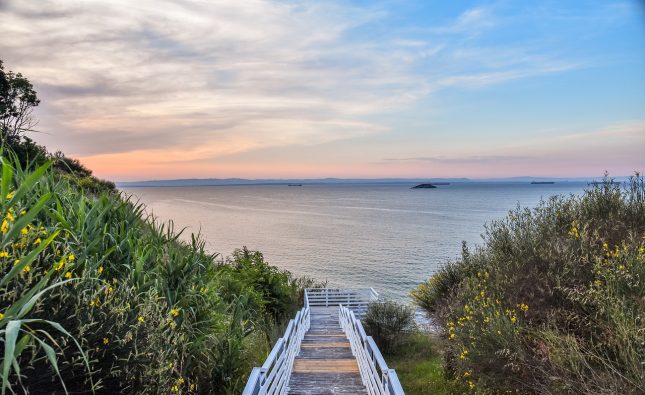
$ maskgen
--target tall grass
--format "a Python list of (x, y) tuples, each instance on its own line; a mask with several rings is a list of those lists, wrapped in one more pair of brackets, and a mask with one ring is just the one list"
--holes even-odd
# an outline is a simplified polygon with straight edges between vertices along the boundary
[(2, 393), (128, 393), (145, 394), (174, 393), (231, 394), (239, 392), (251, 367), (262, 360), (269, 349), (273, 328), (297, 308), (301, 281), (268, 265), (260, 254), (242, 250), (226, 261), (208, 254), (200, 237), (193, 235), (187, 243), (179, 240), (180, 232), (145, 215), (143, 206), (113, 192), (97, 193), (66, 177), (60, 177), (48, 163), (36, 169), (23, 170), (16, 159), (6, 154), (2, 159), (0, 273), (0, 337), (4, 350), (0, 364), (2, 368)]
[(503, 220), (488, 225), (484, 246), (473, 250), (464, 249), (461, 259), (448, 265), (414, 291), (411, 295), (441, 326), (448, 345), (444, 356), (447, 370), (463, 392), (497, 393), (588, 394), (638, 394), (645, 393), (645, 242), (645, 182), (638, 173), (624, 189), (608, 181), (586, 191), (583, 196), (553, 197), (532, 210), (517, 208)]

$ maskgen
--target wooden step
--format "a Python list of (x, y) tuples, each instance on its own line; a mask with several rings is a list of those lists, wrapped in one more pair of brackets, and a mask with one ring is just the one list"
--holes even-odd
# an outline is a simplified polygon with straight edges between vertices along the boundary
[(355, 359), (304, 359), (296, 358), (294, 362), (293, 373), (357, 373), (359, 372), (357, 363)]

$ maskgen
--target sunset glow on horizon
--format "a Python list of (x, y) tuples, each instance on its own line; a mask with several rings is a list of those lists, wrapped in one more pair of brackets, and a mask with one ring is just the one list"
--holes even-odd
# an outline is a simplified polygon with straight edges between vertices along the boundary
[(42, 102), (34, 114), (40, 121), (32, 138), (41, 144), (79, 159), (98, 176), (117, 181), (189, 178), (396, 178), (545, 176), (549, 177), (622, 176), (645, 170), (645, 9), (638, 0), (561, 2), (479, 1), (450, 4), (439, 1), (209, 1), (111, 0), (30, 2), (13, 0), (0, 2), (0, 56), (7, 69), (22, 73), (32, 82)]

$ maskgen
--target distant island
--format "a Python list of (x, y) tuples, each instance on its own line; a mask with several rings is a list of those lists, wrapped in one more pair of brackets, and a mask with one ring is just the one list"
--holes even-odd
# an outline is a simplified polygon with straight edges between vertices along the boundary
[(419, 184), (411, 188), (412, 189), (426, 189), (437, 188), (436, 186), (430, 183), (421, 183), (423, 184)]
[(555, 182), (553, 181), (533, 181), (529, 184), (536, 185), (553, 184), (555, 184)]

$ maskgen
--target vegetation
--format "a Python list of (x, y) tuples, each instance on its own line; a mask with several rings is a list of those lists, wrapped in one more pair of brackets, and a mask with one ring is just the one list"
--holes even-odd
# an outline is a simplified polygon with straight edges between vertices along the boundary
[(439, 339), (427, 333), (420, 331), (414, 320), (414, 308), (392, 301), (386, 300), (371, 303), (362, 321), (363, 326), (367, 334), (372, 336), (387, 362), (390, 368), (395, 369), (404, 390), (408, 395), (420, 395), (431, 394), (435, 395), (448, 394), (451, 387), (444, 375), (441, 356), (438, 352), (441, 348)]
[(404, 390), (407, 395), (441, 395), (450, 394), (454, 389), (450, 381), (445, 378), (441, 354), (437, 351), (442, 349), (439, 339), (426, 333), (415, 331), (402, 339), (398, 347), (385, 355), (389, 367), (395, 370)]
[(498, 393), (640, 394), (645, 392), (645, 329), (643, 313), (645, 306), (645, 182), (638, 173), (624, 189), (610, 181), (587, 190), (582, 196), (555, 197), (543, 202), (535, 209), (515, 209), (504, 220), (492, 223), (487, 229), (484, 246), (473, 250), (464, 247), (462, 258), (447, 265), (411, 294), (441, 327), (445, 342), (444, 361), (447, 374), (457, 386), (455, 392)]
[(383, 353), (388, 353), (394, 351), (402, 340), (415, 329), (414, 310), (408, 306), (389, 300), (371, 302), (362, 320), (362, 323), (365, 330), (374, 340)]
[(66, 177), (58, 177), (50, 161), (35, 170), (23, 171), (15, 156), (2, 158), (0, 273), (0, 341), (5, 345), (2, 360), (3, 393), (8, 391), (36, 393), (70, 392), (79, 393), (239, 393), (251, 367), (265, 358), (270, 346), (272, 327), (297, 309), (302, 282), (266, 263), (261, 254), (243, 249), (224, 262), (206, 253), (202, 239), (193, 235), (190, 243), (183, 243), (171, 224), (161, 224), (143, 215), (143, 207), (112, 193), (91, 194)]

